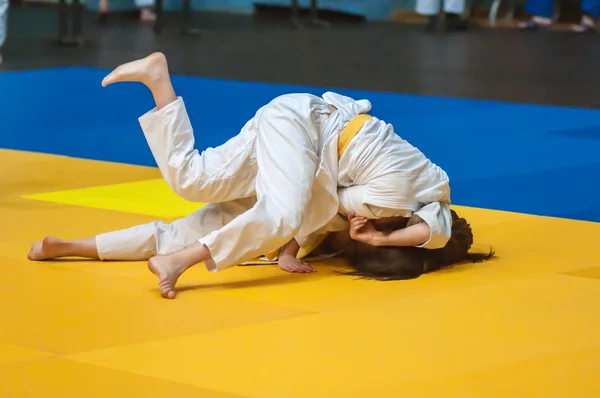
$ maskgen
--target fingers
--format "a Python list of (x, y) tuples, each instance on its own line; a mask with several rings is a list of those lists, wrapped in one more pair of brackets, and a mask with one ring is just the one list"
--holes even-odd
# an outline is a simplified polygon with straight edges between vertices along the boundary
[(363, 217), (354, 217), (351, 221), (351, 228), (353, 231), (357, 231), (366, 225), (368, 221), (369, 220)]
[(305, 262), (301, 262), (299, 267), (300, 271), (298, 272), (307, 273), (312, 273), (317, 271), (307, 263)]
[(348, 221), (352, 224), (354, 222), (361, 222), (364, 226), (368, 220), (367, 218), (363, 216), (359, 216), (354, 212), (350, 212), (347, 217), (348, 217)]
[(297, 272), (295, 264), (291, 263), (280, 263), (279, 265), (280, 269), (281, 269), (287, 272), (293, 273)]
[(317, 271), (307, 263), (299, 260), (295, 260), (293, 261), (287, 261), (279, 263), (279, 266), (282, 270), (293, 273), (311, 273)]
[(355, 218), (354, 227), (355, 227), (359, 229), (366, 225), (368, 221), (368, 220), (365, 219), (361, 220), (356, 220)]
[(350, 223), (350, 237), (354, 240), (363, 241), (361, 235), (364, 235), (365, 230), (363, 228), (370, 222), (367, 218), (360, 216), (354, 216)]

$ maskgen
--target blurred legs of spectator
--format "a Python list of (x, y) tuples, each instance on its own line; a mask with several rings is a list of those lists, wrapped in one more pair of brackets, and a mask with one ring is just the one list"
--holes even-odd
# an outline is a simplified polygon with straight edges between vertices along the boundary
[(153, 0), (135, 0), (135, 3), (138, 8), (140, 8), (140, 17), (141, 21), (146, 22), (154, 22), (156, 19), (156, 15), (154, 11), (154, 7), (155, 1)]
[[(0, 50), (4, 43), (6, 37), (7, 27), (7, 20), (9, 4), (9, 0), (0, 0)], [(0, 65), (2, 62), (2, 56), (0, 52)]]
[[(140, 20), (144, 22), (153, 22), (157, 19), (153, 9), (154, 5), (154, 0), (135, 0), (135, 4), (140, 10)], [(99, 18), (100, 22), (108, 22), (109, 0), (99, 0)]]
[[(444, 0), (444, 10), (446, 18), (446, 28), (450, 30), (464, 30), (468, 28), (468, 20), (462, 17), (465, 9), (465, 0)], [(438, 22), (438, 16), (441, 0), (417, 0), (416, 5), (416, 12), (420, 14), (428, 17), (428, 22), (427, 26), (428, 30), (435, 30)]]
[[(554, 11), (554, 0), (527, 0), (526, 12), (532, 15), (530, 19), (519, 24), (519, 28), (525, 30), (533, 30), (551, 25)], [(572, 26), (572, 31), (579, 33), (584, 33), (596, 31), (596, 20), (600, 15), (600, 0), (581, 0), (581, 6), (582, 16), (579, 24)]]
[(107, 22), (108, 20), (108, 0), (99, 0), (99, 21), (103, 23)]

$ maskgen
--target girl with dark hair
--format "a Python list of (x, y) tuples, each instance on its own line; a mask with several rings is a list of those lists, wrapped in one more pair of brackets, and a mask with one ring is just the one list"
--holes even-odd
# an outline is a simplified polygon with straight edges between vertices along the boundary
[[(453, 220), (450, 240), (443, 248), (433, 249), (427, 249), (416, 247), (394, 246), (394, 235), (401, 232), (403, 228), (395, 229), (391, 226), (379, 225), (360, 216), (350, 215), (351, 226), (350, 233), (352, 240), (345, 251), (345, 255), (354, 270), (346, 274), (381, 280), (391, 280), (414, 279), (424, 274), (462, 262), (470, 262), (475, 263), (485, 261), (494, 256), (493, 249), (488, 253), (473, 253), (469, 252), (473, 243), (473, 234), (470, 226), (466, 219), (459, 217), (455, 211), (451, 210)], [(407, 220), (406, 226), (424, 222), (418, 216), (414, 216)]]

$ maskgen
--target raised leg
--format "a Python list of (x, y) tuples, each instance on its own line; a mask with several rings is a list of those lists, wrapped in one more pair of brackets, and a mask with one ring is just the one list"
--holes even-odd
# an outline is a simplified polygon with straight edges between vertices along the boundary
[(173, 102), (177, 99), (174, 89), (171, 83), (166, 57), (161, 53), (154, 53), (145, 58), (124, 64), (118, 67), (102, 80), (102, 87), (119, 82), (139, 82), (147, 86), (152, 93), (158, 110)]
[(152, 91), (157, 107), (141, 117), (139, 121), (150, 148), (165, 180), (174, 192), (188, 201), (213, 203), (229, 201), (254, 195), (254, 181), (256, 170), (252, 157), (254, 156), (254, 132), (245, 126), (240, 134), (219, 147), (207, 149), (200, 154), (195, 148), (194, 133), (182, 98), (177, 98), (170, 80), (166, 58), (162, 53), (154, 53), (148, 57), (119, 66), (105, 78), (102, 84), (106, 86), (118, 82), (142, 82)]

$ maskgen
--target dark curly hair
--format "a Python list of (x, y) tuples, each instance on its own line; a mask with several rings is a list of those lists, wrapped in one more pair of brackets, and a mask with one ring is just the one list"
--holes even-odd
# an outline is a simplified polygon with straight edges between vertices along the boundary
[[(473, 235), (472, 230), (466, 219), (459, 217), (455, 211), (451, 210), (453, 222), (450, 239), (444, 248), (436, 249), (427, 249), (415, 247), (376, 247), (359, 242), (353, 241), (351, 246), (346, 252), (346, 257), (354, 270), (343, 274), (378, 280), (401, 280), (417, 278), (423, 274), (427, 273), (462, 262), (469, 262), (476, 263), (486, 261), (494, 256), (493, 249), (488, 253), (469, 253), (473, 242)], [(423, 221), (417, 215), (408, 220), (407, 226)]]

